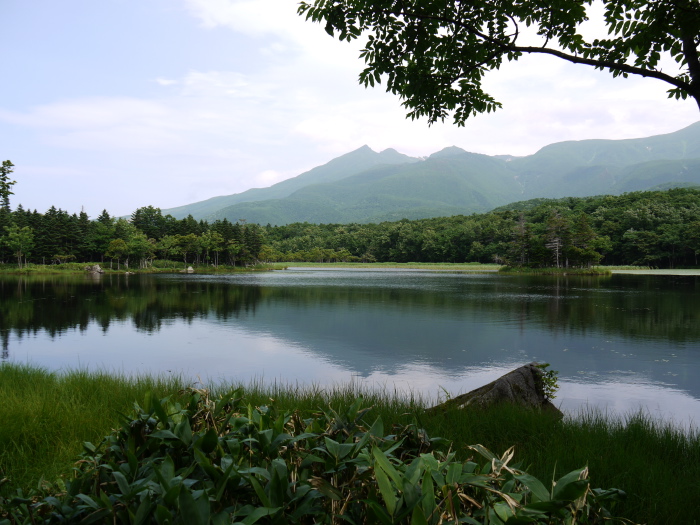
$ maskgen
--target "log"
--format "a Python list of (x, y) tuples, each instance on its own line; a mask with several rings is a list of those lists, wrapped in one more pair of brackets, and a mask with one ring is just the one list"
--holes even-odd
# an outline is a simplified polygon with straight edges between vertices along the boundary
[(532, 362), (511, 371), (488, 384), (464, 394), (457, 396), (431, 408), (427, 411), (443, 411), (448, 409), (485, 408), (498, 404), (507, 403), (529, 409), (551, 411), (563, 416), (562, 412), (546, 397), (543, 380), (544, 372), (538, 363)]

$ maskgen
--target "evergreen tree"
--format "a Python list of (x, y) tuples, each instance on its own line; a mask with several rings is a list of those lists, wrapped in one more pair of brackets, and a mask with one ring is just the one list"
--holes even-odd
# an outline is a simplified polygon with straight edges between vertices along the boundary
[(5, 160), (0, 167), (0, 208), (6, 211), (10, 212), (10, 203), (9, 196), (15, 194), (11, 191), (11, 187), (17, 182), (9, 179), (10, 174), (13, 173), (14, 164), (10, 160)]

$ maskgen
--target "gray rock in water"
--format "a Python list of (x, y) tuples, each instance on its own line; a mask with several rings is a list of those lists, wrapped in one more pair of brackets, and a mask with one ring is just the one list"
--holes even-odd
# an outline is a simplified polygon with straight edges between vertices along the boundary
[(90, 265), (85, 267), (85, 271), (95, 274), (99, 274), (104, 273), (104, 271), (99, 264), (94, 264), (96, 265)]
[(563, 416), (562, 412), (545, 397), (543, 379), (544, 373), (537, 363), (531, 363), (520, 367), (506, 374), (486, 385), (446, 401), (430, 409), (430, 411), (443, 410), (450, 408), (485, 408), (495, 404), (508, 403), (526, 408), (552, 411)]

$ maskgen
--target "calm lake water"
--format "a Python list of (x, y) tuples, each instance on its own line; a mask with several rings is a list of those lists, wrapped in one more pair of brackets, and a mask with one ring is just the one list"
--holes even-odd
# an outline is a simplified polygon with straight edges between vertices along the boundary
[(204, 382), (223, 380), (295, 383), (326, 385), (353, 381), (373, 387), (419, 392), (431, 398), (467, 392), (526, 362), (549, 362), (560, 374), (561, 388), (555, 402), (568, 412), (589, 405), (623, 414), (640, 408), (681, 424), (700, 423), (700, 276), (616, 275), (605, 277), (530, 277), (403, 270), (337, 270), (291, 269), (285, 271), (217, 276), (187, 275), (28, 276), (0, 278), (0, 334), (3, 362), (31, 363), (54, 370), (77, 368), (104, 369), (130, 373), (181, 373)]

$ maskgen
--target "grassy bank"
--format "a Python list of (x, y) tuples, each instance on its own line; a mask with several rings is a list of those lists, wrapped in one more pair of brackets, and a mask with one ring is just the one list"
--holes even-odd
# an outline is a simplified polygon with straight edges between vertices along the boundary
[(598, 276), (611, 275), (611, 270), (604, 267), (578, 268), (542, 268), (514, 267), (506, 266), (499, 269), (499, 273), (522, 275), (555, 275), (567, 276), (571, 275)]
[[(505, 407), (484, 412), (450, 412), (428, 416), (422, 412), (424, 400), (398, 397), (392, 392), (361, 392), (351, 384), (330, 389), (289, 386), (265, 387), (259, 384), (244, 385), (247, 400), (254, 405), (267, 404), (272, 397), (281, 409), (296, 410), (308, 414), (330, 403), (334, 407), (349, 406), (358, 394), (364, 394), (367, 406), (374, 406), (366, 419), (383, 418), (387, 429), (394, 423), (407, 423), (414, 415), (431, 436), (441, 436), (453, 441), (453, 449), (466, 458), (469, 454), (466, 445), (480, 443), (499, 454), (515, 444), (515, 461), (540, 480), (550, 480), (574, 469), (588, 465), (593, 486), (624, 489), (629, 499), (614, 512), (640, 523), (659, 524), (700, 523), (700, 512), (694, 504), (700, 472), (700, 435), (689, 434), (640, 415), (612, 421), (592, 412), (560, 421), (548, 414), (532, 413)], [(69, 472), (83, 441), (96, 442), (118, 424), (119, 413), (128, 413), (135, 400), (142, 401), (150, 389), (157, 398), (176, 393), (187, 386), (181, 378), (131, 378), (105, 373), (73, 372), (57, 375), (28, 366), (0, 365), (0, 480), (7, 478), (0, 491), (6, 495), (15, 487), (32, 488), (43, 478), (50, 481)], [(215, 385), (214, 389), (229, 389), (230, 385)]]
[(270, 264), (262, 264), (245, 267), (235, 267), (224, 265), (215, 266), (209, 265), (195, 265), (189, 264), (185, 267), (183, 262), (162, 260), (158, 260), (146, 268), (131, 267), (127, 268), (124, 264), (119, 265), (107, 263), (74, 263), (70, 262), (58, 264), (36, 264), (30, 263), (19, 268), (16, 264), (0, 264), (0, 274), (18, 274), (22, 275), (35, 274), (85, 274), (87, 266), (99, 265), (105, 274), (123, 274), (127, 272), (136, 273), (176, 273), (184, 270), (191, 265), (197, 274), (205, 274), (245, 272), (273, 269)]
[(373, 269), (414, 269), (444, 271), (496, 271), (502, 266), (497, 264), (485, 264), (472, 262), (468, 263), (403, 263), (383, 262), (379, 263), (335, 262), (324, 263), (318, 262), (276, 262), (269, 265), (272, 269), (285, 269), (289, 267), (310, 268), (327, 268), (331, 269), (336, 268)]

